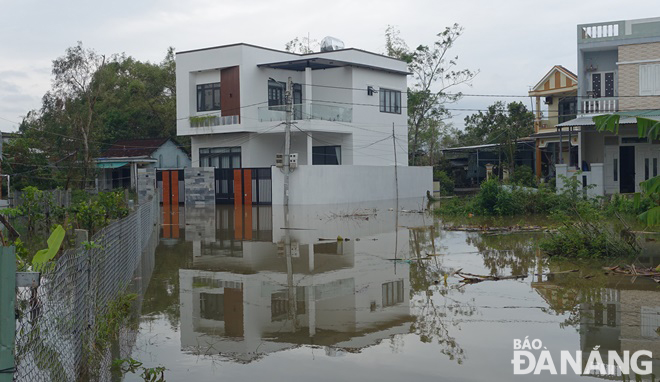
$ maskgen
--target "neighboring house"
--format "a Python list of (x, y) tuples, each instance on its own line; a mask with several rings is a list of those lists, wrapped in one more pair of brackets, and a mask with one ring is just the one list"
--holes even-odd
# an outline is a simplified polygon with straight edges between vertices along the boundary
[[(493, 174), (498, 177), (503, 178), (508, 177), (508, 173), (500, 163), (507, 163), (506, 157), (499, 143), (471, 146), (467, 146), (447, 148), (440, 150), (445, 158), (449, 160), (451, 175), (457, 187), (464, 187), (472, 185), (478, 185), (487, 178), (487, 165), (493, 165)], [(534, 143), (534, 139), (530, 138), (523, 138), (518, 140), (515, 153), (515, 166), (527, 166), (533, 169), (535, 158)]]
[[(177, 53), (177, 135), (191, 137), (193, 167), (216, 167), (216, 192), (230, 202), (234, 197), (234, 169), (258, 169), (272, 179), (272, 199), (275, 204), (282, 203), (282, 174), (276, 165), (276, 154), (285, 152), (285, 98), (287, 79), (292, 77), (293, 117), (291, 153), (297, 154), (297, 167), (291, 175), (291, 204), (308, 204), (394, 198), (393, 166), (396, 158), (399, 166), (407, 168), (407, 65), (403, 61), (357, 49), (344, 49), (303, 55), (240, 43)], [(399, 169), (402, 196), (423, 196), (432, 184), (430, 168)], [(394, 129), (396, 141), (391, 137)]]
[[(575, 167), (577, 159), (577, 140), (571, 144), (569, 149), (569, 139), (564, 139), (560, 143), (560, 137), (556, 126), (560, 123), (575, 119), (577, 115), (577, 102), (578, 80), (576, 75), (561, 65), (555, 65), (529, 92), (529, 96), (535, 98), (535, 120), (534, 124), (535, 132), (532, 136), (536, 139), (535, 170), (537, 177), (545, 180), (556, 177), (554, 163), (572, 163)], [(543, 115), (541, 101), (547, 106), (547, 113)]]
[[(557, 175), (566, 175), (582, 168), (581, 183), (596, 185), (588, 192), (594, 195), (640, 192), (639, 183), (659, 174), (660, 141), (637, 137), (636, 115), (660, 121), (660, 18), (653, 18), (577, 25), (578, 55), (578, 117), (556, 125), (561, 138), (577, 142), (577, 160), (557, 164)], [(597, 132), (594, 128), (593, 116), (616, 112), (621, 115), (621, 127), (618, 135)]]
[(137, 169), (142, 168), (175, 169), (190, 167), (191, 163), (188, 154), (169, 138), (155, 138), (153, 139), (138, 139), (118, 141), (109, 147), (100, 157), (95, 159), (96, 164), (101, 170), (98, 180), (98, 187), (102, 190), (108, 190), (118, 188), (129, 188), (133, 189), (136, 187)]

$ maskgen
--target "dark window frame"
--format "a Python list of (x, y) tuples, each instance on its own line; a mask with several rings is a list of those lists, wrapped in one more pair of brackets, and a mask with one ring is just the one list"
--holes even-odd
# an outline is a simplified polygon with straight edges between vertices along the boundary
[[(221, 86), (221, 82), (213, 82), (215, 83), (197, 84), (197, 112), (213, 111), (217, 111), (221, 110), (221, 92), (220, 90)], [(206, 93), (207, 89), (211, 91), (211, 107), (206, 109)]]
[(268, 79), (268, 104), (269, 110), (284, 110), (278, 107), (285, 105), (286, 86), (285, 82), (276, 81)]
[[(325, 146), (312, 146), (312, 165), (341, 165), (341, 145), (327, 145)], [(337, 151), (337, 147), (339, 150), (339, 155), (337, 156)]]
[(384, 88), (379, 88), (379, 106), (380, 112), (390, 113), (395, 114), (401, 114), (402, 107), (401, 100), (401, 91), (397, 90), (390, 89)]
[[(202, 148), (199, 149), (199, 163), (200, 167), (206, 167), (223, 168), (223, 167), (216, 167), (211, 164), (210, 160), (215, 157), (221, 158), (218, 160), (221, 166), (222, 162), (222, 157), (225, 156), (229, 157), (229, 163), (230, 167), (228, 169), (242, 168), (241, 146), (235, 146), (233, 147), (224, 147)], [(233, 165), (235, 158), (238, 158), (238, 167)]]

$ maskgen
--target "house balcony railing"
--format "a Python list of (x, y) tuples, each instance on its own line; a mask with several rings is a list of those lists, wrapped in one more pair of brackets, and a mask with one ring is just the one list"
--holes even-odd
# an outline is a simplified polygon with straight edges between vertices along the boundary
[[(308, 104), (293, 104), (292, 117), (295, 120), (320, 120), (352, 123), (352, 108), (318, 103), (312, 103)], [(258, 108), (258, 117), (260, 122), (264, 122), (285, 121), (286, 117), (285, 105), (278, 105), (276, 106), (267, 106)]]
[(590, 98), (582, 101), (582, 114), (593, 114), (612, 113), (618, 111), (618, 97), (604, 97), (602, 98)]
[(191, 128), (208, 127), (240, 124), (240, 119), (238, 115), (226, 116), (222, 116), (220, 112), (216, 112), (214, 113), (205, 114), (197, 116), (193, 116), (189, 118)]
[(598, 23), (579, 25), (578, 30), (579, 35), (578, 37), (579, 41), (602, 39), (614, 39), (618, 38), (624, 34), (625, 22), (623, 21), (617, 21), (613, 22)]

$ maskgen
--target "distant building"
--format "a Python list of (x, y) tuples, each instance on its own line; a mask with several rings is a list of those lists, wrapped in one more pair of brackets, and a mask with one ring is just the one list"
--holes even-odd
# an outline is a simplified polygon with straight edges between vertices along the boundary
[[(660, 160), (660, 140), (638, 137), (636, 117), (640, 116), (660, 122), (660, 18), (591, 23), (577, 26), (578, 66), (577, 117), (556, 125), (559, 140), (567, 143), (561, 149), (562, 155), (556, 156), (557, 184), (561, 186), (561, 175), (572, 175), (581, 170), (580, 179), (583, 185), (595, 185), (587, 191), (593, 195), (640, 192), (639, 183), (659, 174)], [(616, 113), (621, 116), (619, 134), (600, 133), (595, 130), (593, 116)]]
[[(561, 65), (555, 65), (529, 92), (529, 96), (535, 98), (535, 132), (532, 136), (535, 140), (535, 174), (540, 178), (547, 180), (555, 177), (555, 169), (554, 164), (561, 162), (557, 159), (561, 152), (564, 163), (577, 162), (577, 140), (575, 146), (564, 138), (560, 143), (560, 137), (556, 125), (576, 118), (577, 112), (578, 77), (573, 73)], [(547, 105), (547, 113), (542, 113), (541, 102)]]
[(101, 171), (98, 180), (98, 186), (100, 190), (108, 190), (118, 188), (128, 188), (135, 189), (138, 168), (177, 169), (190, 167), (191, 163), (189, 156), (180, 146), (170, 139), (166, 138), (154, 138), (152, 139), (139, 139), (118, 141), (105, 150), (100, 157), (95, 159), (96, 165)]

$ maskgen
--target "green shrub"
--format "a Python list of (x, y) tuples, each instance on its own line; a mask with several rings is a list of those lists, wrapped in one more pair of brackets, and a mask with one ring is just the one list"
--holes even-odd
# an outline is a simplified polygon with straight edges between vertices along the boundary
[(540, 242), (540, 248), (551, 256), (556, 256), (576, 258), (594, 258), (627, 257), (633, 256), (639, 252), (639, 248), (634, 241), (634, 234), (617, 234), (601, 220), (592, 222), (579, 221), (567, 224), (559, 228), (557, 232), (551, 234)]
[(510, 183), (513, 184), (528, 187), (536, 187), (536, 179), (534, 175), (531, 167), (522, 165), (515, 168), (514, 172), (510, 178)]
[(435, 180), (439, 182), (440, 186), (440, 195), (453, 195), (454, 191), (455, 184), (453, 179), (444, 171), (435, 171), (434, 176)]

